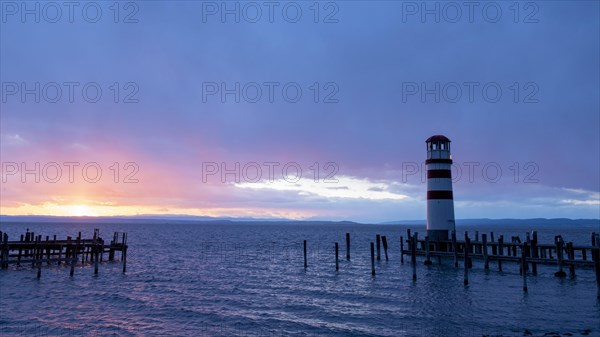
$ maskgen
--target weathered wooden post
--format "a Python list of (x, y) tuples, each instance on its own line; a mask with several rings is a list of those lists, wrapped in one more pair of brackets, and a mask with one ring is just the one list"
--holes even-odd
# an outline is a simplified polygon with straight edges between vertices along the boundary
[(384, 252), (385, 258), (387, 262), (388, 260), (388, 247), (387, 240), (386, 236), (382, 236), (382, 241)]
[(339, 251), (338, 242), (335, 242), (335, 262), (336, 272), (339, 271)]
[(457, 240), (456, 231), (452, 231), (452, 247), (454, 255), (454, 267), (457, 268), (458, 268), (458, 257)]
[(380, 261), (381, 259), (381, 255), (380, 242), (381, 238), (379, 234), (376, 235), (376, 239), (377, 257), (377, 261)]
[(85, 256), (86, 258), (85, 249), (85, 245), (81, 244), (83, 243), (81, 233), (80, 231), (78, 234), (78, 237), (76, 243), (76, 248), (77, 254), (81, 253), (81, 262), (83, 266), (85, 263)]
[(567, 275), (566, 274), (563, 270), (563, 241), (561, 236), (556, 236), (555, 239), (556, 248), (557, 256), (557, 260), (558, 270), (555, 274), (556, 277), (564, 277)]
[(49, 245), (49, 237), (47, 234), (46, 239), (46, 250), (47, 264), (50, 265), (50, 253), (51, 255), (50, 249), (48, 243)]
[[(22, 255), (22, 248), (19, 248), (18, 253), (17, 262), (17, 266), (20, 266), (20, 263)], [(24, 236), (22, 233), (20, 236), (20, 241), (21, 243), (24, 242)]]
[(411, 252), (411, 260), (413, 275), (413, 281), (417, 281), (416, 264), (416, 255), (417, 237), (417, 233), (415, 233), (411, 240), (411, 246), (410, 244)]
[(464, 285), (467, 286), (469, 282), (468, 279), (469, 259), (470, 240), (468, 236), (468, 232), (465, 232), (465, 236), (464, 257)]
[[(528, 242), (526, 242), (521, 245), (521, 255), (526, 254), (524, 255), (529, 256), (529, 246)], [(523, 262), (524, 261), (521, 261), (521, 265), (520, 270), (521, 268), (521, 273), (523, 273), (527, 274), (528, 270), (529, 272), (529, 268), (527, 265), (527, 261)]]
[(71, 237), (70, 236), (66, 239), (68, 240), (68, 244), (72, 247), (70, 249), (71, 253), (70, 255), (71, 259), (71, 263), (70, 276), (73, 276), (74, 274), (74, 269), (75, 265), (77, 262), (77, 251), (76, 247), (74, 247)]
[(94, 274), (97, 275), (98, 273), (99, 255), (99, 246), (96, 239), (94, 242), (93, 246), (94, 262)]
[(372, 276), (375, 276), (375, 260), (374, 243), (372, 242), (370, 242), (371, 261), (371, 272)]
[[(474, 254), (478, 254), (480, 253), (480, 249), (479, 245), (476, 245), (473, 248), (473, 252)], [(479, 244), (479, 232), (477, 229), (475, 232), (475, 240), (477, 244)]]
[(503, 242), (504, 240), (503, 235), (500, 235), (498, 239), (498, 269), (501, 273), (502, 271), (502, 262), (501, 258), (503, 255), (503, 249), (504, 251)]
[[(127, 251), (128, 247), (126, 243), (127, 243), (127, 233), (123, 233), (123, 249), (122, 253), (123, 267), (123, 273), (126, 273), (126, 263)], [(305, 263), (305, 268), (306, 266), (306, 240), (304, 241)]]
[[(532, 258), (536, 259), (539, 258), (538, 249), (538, 242), (537, 231), (532, 231), (531, 249), (532, 255), (531, 253)], [(532, 273), (537, 276), (537, 264), (535, 263), (531, 263), (532, 269)]]
[(403, 236), (400, 236), (400, 248), (401, 264), (404, 264), (404, 243)]
[(36, 257), (37, 257), (37, 278), (40, 279), (41, 277), (41, 268), (43, 255), (43, 251), (41, 247), (41, 234), (38, 238), (37, 242), (38, 246), (38, 252), (39, 252)]
[(58, 259), (57, 264), (60, 265), (61, 265), (62, 261), (62, 252), (63, 248), (62, 243), (60, 246), (59, 244), (58, 255)]
[(600, 242), (596, 242), (596, 236), (594, 232), (593, 239), (593, 246), (591, 254), (592, 254), (592, 258), (594, 262), (595, 273), (596, 277), (597, 289), (597, 299), (599, 299), (600, 301)]
[[(497, 245), (493, 244), (492, 245), (492, 255), (497, 255)], [(490, 242), (493, 243), (495, 242), (494, 237), (494, 232), (491, 232), (490, 235)]]
[(350, 233), (346, 233), (346, 259), (349, 260), (350, 260)]
[(570, 261), (569, 269), (571, 277), (575, 277), (575, 265), (573, 264), (573, 260), (575, 260), (575, 251), (573, 246), (573, 242), (569, 242), (568, 244), (567, 242), (567, 249), (568, 259), (572, 261)]
[(31, 253), (32, 261), (32, 268), (35, 268), (36, 265), (34, 264), (37, 262), (38, 248), (38, 239), (39, 238), (35, 237), (31, 239), (34, 244), (34, 247)]
[(522, 250), (521, 259), (521, 265), (523, 280), (523, 291), (526, 292), (528, 291), (527, 282), (527, 269), (526, 265), (527, 265), (526, 259), (528, 246), (528, 243), (524, 243), (521, 250)]
[(415, 250), (419, 249), (418, 248), (418, 232), (415, 232), (413, 235), (415, 239), (414, 242), (415, 246)]
[(305, 270), (307, 267), (307, 242), (305, 239), (303, 242), (303, 249), (304, 265)]
[(427, 234), (425, 237), (425, 255), (426, 253), (424, 264), (427, 265), (432, 265), (432, 261), (430, 259), (430, 252), (429, 241), (429, 237)]
[(9, 253), (8, 238), (8, 234), (6, 233), (1, 233), (0, 238), (2, 238), (2, 246), (0, 254), (2, 257), (2, 263), (1, 265), (2, 269), (8, 269), (9, 263)]
[(482, 250), (484, 261), (484, 268), (485, 270), (489, 270), (488, 248), (487, 245), (487, 234), (482, 234)]
[(109, 249), (109, 261), (113, 261), (114, 260), (115, 250), (115, 246), (117, 245), (118, 241), (118, 232), (114, 232), (113, 239), (111, 243), (111, 247)]

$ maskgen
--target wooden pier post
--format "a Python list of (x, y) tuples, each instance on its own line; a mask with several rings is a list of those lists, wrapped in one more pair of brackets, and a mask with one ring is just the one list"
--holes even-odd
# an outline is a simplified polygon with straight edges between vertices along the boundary
[[(492, 245), (492, 255), (497, 255), (497, 245)], [(491, 232), (490, 235), (490, 242), (493, 243), (495, 242), (494, 237), (494, 232)]]
[(528, 291), (527, 282), (527, 264), (526, 259), (528, 247), (528, 243), (524, 243), (521, 249), (522, 251), (521, 261), (521, 265), (523, 281), (523, 291), (526, 292)]
[(563, 270), (563, 241), (561, 236), (556, 236), (555, 239), (557, 258), (558, 271), (554, 273), (556, 277), (564, 277), (567, 275), (566, 274)]
[[(498, 256), (503, 256), (503, 251), (504, 247), (503, 246), (503, 242), (504, 240), (503, 235), (500, 235), (498, 239)], [(498, 271), (501, 272), (502, 272), (502, 261), (500, 257), (497, 261), (498, 261)]]
[(372, 276), (375, 276), (375, 260), (374, 243), (372, 242), (370, 242), (371, 261), (371, 272)]
[(47, 249), (46, 247), (47, 264), (50, 265), (50, 260), (51, 252), (48, 246), (49, 241), (49, 237), (47, 234), (46, 239), (46, 245)]
[(41, 267), (42, 263), (43, 251), (41, 247), (41, 234), (38, 238), (37, 242), (38, 246), (38, 254), (36, 255), (37, 259), (37, 278), (40, 279), (41, 277)]
[(467, 286), (469, 282), (468, 279), (469, 262), (469, 258), (470, 240), (468, 236), (468, 232), (465, 232), (465, 236), (464, 257), (464, 285)]
[(305, 270), (307, 267), (307, 242), (305, 239), (303, 242), (303, 249), (304, 265)]
[[(475, 245), (473, 248), (473, 253), (475, 254), (479, 254), (481, 253), (479, 245)], [(478, 243), (479, 243), (479, 232), (477, 229), (475, 232), (475, 242)]]
[[(127, 241), (127, 233), (123, 233), (123, 248), (122, 255), (123, 269), (123, 273), (126, 273), (126, 266), (127, 248), (128, 250)], [(305, 239), (304, 243), (305, 269), (306, 267), (306, 241)]]
[(2, 233), (1, 235), (0, 233), (0, 237), (2, 240), (2, 246), (0, 254), (2, 257), (1, 269), (8, 269), (9, 252), (8, 239), (8, 234), (6, 233)]
[(61, 265), (62, 261), (62, 252), (63, 248), (62, 243), (59, 247), (58, 252), (58, 259), (57, 264), (60, 265)]
[(339, 271), (339, 249), (338, 242), (335, 242), (335, 264), (336, 272)]
[(388, 261), (388, 247), (387, 240), (386, 236), (382, 236), (382, 243), (384, 251), (384, 253), (386, 261)]
[(413, 281), (417, 281), (416, 264), (416, 255), (417, 237), (417, 233), (415, 233), (411, 240), (410, 249), (411, 247), (411, 260), (413, 276)]
[(72, 240), (72, 239), (69, 235), (67, 238), (68, 246), (70, 246), (69, 250), (70, 250), (71, 265), (70, 266), (70, 276), (73, 276), (74, 274), (74, 268), (77, 261), (77, 251), (76, 247), (74, 247)]
[(401, 260), (401, 264), (404, 264), (404, 243), (403, 236), (400, 236), (400, 246)]
[(92, 251), (93, 249), (94, 263), (94, 275), (97, 275), (98, 273), (99, 261), (99, 253), (100, 247), (97, 242), (97, 239), (96, 239), (93, 246)]
[(415, 239), (414, 242), (415, 240), (414, 244), (415, 242), (415, 250), (419, 249), (418, 248), (418, 232), (415, 232), (413, 235)]
[(594, 260), (594, 266), (596, 278), (597, 288), (597, 299), (600, 300), (600, 242), (596, 242), (596, 235), (597, 234), (593, 233), (592, 240), (593, 244), (592, 253), (591, 251), (593, 262)]
[(485, 270), (489, 270), (488, 250), (487, 245), (487, 234), (482, 234), (482, 250), (484, 261), (484, 268)]
[(349, 260), (350, 260), (350, 233), (346, 233), (346, 259)]
[(75, 254), (79, 254), (81, 250), (81, 262), (83, 266), (85, 263), (85, 246), (81, 245), (82, 241), (82, 239), (81, 232), (78, 232), (78, 235), (76, 243), (76, 249), (77, 253)]
[[(571, 243), (570, 241), (568, 244), (567, 242), (567, 253), (568, 259), (572, 261), (573, 260), (575, 259), (575, 254), (572, 241)], [(575, 265), (571, 263), (569, 266), (569, 269), (571, 277), (575, 277)]]
[(455, 232), (453, 229), (451, 239), (452, 237), (452, 247), (454, 255), (454, 267), (457, 268), (458, 268), (458, 256), (457, 241), (456, 230)]
[(37, 260), (38, 248), (37, 239), (39, 238), (35, 237), (31, 239), (34, 244), (33, 249), (31, 253), (32, 261), (32, 268), (35, 268), (35, 264)]
[(109, 250), (109, 258), (108, 256), (109, 261), (113, 261), (114, 259), (115, 251), (114, 247), (117, 243), (118, 239), (118, 232), (114, 232), (113, 239), (111, 242), (111, 244)]
[(432, 261), (430, 259), (430, 253), (429, 240), (429, 236), (426, 235), (425, 238), (425, 258), (424, 265), (432, 265)]
[[(538, 247), (538, 242), (537, 231), (532, 231), (531, 250), (531, 256), (535, 259), (539, 258)], [(532, 269), (532, 273), (537, 276), (537, 264), (535, 263), (531, 263)]]
[[(20, 266), (20, 263), (22, 255), (22, 250), (23, 249), (19, 248), (18, 253), (17, 262), (17, 266)], [(20, 242), (24, 242), (24, 236), (22, 233), (20, 236)]]
[(377, 261), (380, 261), (381, 259), (381, 242), (380, 244), (381, 238), (379, 234), (376, 235), (376, 239), (377, 257)]

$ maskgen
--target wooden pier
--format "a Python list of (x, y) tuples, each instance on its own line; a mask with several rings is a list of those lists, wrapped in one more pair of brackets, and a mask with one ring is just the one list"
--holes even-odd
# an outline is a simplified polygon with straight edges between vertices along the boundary
[(115, 261), (115, 252), (119, 252), (124, 274), (126, 272), (127, 240), (127, 233), (115, 232), (111, 241), (107, 244), (100, 234), (98, 229), (94, 229), (93, 239), (83, 239), (80, 231), (75, 239), (70, 236), (63, 240), (58, 240), (55, 234), (52, 238), (40, 235), (28, 231), (20, 236), (20, 241), (10, 241), (7, 233), (0, 232), (0, 269), (8, 269), (10, 265), (22, 266), (30, 264), (33, 269), (37, 268), (37, 277), (40, 278), (43, 264), (49, 265), (54, 264), (59, 265), (64, 264), (70, 267), (70, 276), (74, 275), (74, 268), (77, 263), (94, 265), (94, 274), (98, 274), (99, 262), (103, 261), (106, 253), (108, 261)]
[[(458, 240), (456, 232), (452, 232), (450, 241), (430, 241), (427, 236), (423, 239), (418, 239), (418, 233), (411, 234), (410, 230), (407, 230), (407, 239), (401, 237), (401, 241), (409, 246), (407, 250), (401, 249), (402, 261), (404, 255), (410, 255), (414, 271), (416, 267), (416, 255), (425, 256), (425, 265), (431, 264), (431, 259), (436, 256), (440, 265), (443, 257), (453, 258), (455, 268), (459, 266), (459, 260), (463, 260), (465, 269), (464, 284), (468, 286), (468, 270), (473, 267), (473, 259), (482, 260), (484, 269), (488, 271), (491, 262), (496, 262), (498, 270), (502, 271), (503, 262), (515, 264), (519, 266), (520, 273), (523, 277), (523, 291), (528, 292), (526, 274), (537, 275), (537, 265), (548, 265), (556, 267), (555, 277), (567, 277), (566, 268), (571, 277), (575, 277), (576, 268), (587, 268), (595, 270), (598, 300), (600, 297), (600, 234), (591, 233), (591, 246), (575, 245), (571, 242), (564, 242), (562, 236), (555, 236), (553, 244), (543, 244), (538, 242), (537, 232), (527, 233), (524, 241), (518, 236), (512, 236), (510, 242), (504, 242), (504, 238), (501, 234), (495, 242), (494, 233), (490, 233), (489, 240), (487, 233), (479, 236), (479, 232), (475, 231), (475, 238), (470, 238), (468, 232), (464, 232), (464, 240)], [(416, 280), (416, 272), (412, 277)]]
[[(420, 240), (418, 234), (408, 229), (406, 237), (400, 235), (400, 262), (404, 265), (404, 254), (409, 256), (412, 269), (412, 280), (417, 281), (417, 256), (425, 256), (424, 265), (428, 266), (433, 264), (432, 259), (436, 257), (439, 265), (444, 259), (453, 261), (453, 266), (458, 268), (462, 259), (464, 267), (464, 285), (469, 286), (469, 269), (473, 269), (473, 260), (482, 260), (484, 270), (490, 270), (490, 262), (495, 262), (499, 271), (503, 271), (503, 264), (512, 263), (518, 266), (523, 280), (523, 291), (528, 292), (527, 279), (528, 274), (534, 276), (538, 274), (538, 265), (555, 266), (554, 276), (562, 278), (567, 276), (567, 270), (571, 277), (575, 277), (576, 268), (590, 269), (595, 272), (597, 288), (597, 298), (600, 299), (600, 235), (596, 233), (591, 233), (591, 245), (575, 245), (571, 242), (564, 242), (562, 236), (555, 236), (554, 243), (550, 244), (539, 243), (536, 230), (526, 234), (523, 240), (518, 236), (511, 237), (509, 241), (505, 241), (504, 236), (500, 235), (496, 241), (493, 233), (479, 235), (479, 231), (475, 231), (475, 237), (470, 239), (468, 232), (464, 232), (464, 240), (459, 240), (456, 232), (452, 232), (450, 240), (442, 241), (433, 241), (427, 236)], [(377, 261), (381, 261), (380, 246), (382, 240), (386, 261), (388, 260), (388, 243), (386, 237), (376, 234), (374, 242), (370, 241), (371, 275), (376, 276), (375, 261), (376, 255)], [(350, 233), (346, 233), (346, 257), (350, 261)], [(335, 250), (336, 272), (340, 271), (338, 255), (339, 244), (335, 241)], [(307, 268), (307, 240), (303, 241), (304, 267)]]

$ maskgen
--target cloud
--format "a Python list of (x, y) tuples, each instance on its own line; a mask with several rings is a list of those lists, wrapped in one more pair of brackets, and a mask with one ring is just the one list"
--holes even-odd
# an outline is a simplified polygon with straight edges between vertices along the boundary
[(379, 200), (403, 200), (410, 199), (409, 195), (392, 191), (391, 187), (398, 184), (392, 181), (372, 181), (367, 178), (359, 178), (347, 176), (340, 176), (335, 186), (331, 186), (332, 183), (320, 182), (316, 182), (311, 179), (301, 178), (297, 183), (291, 183), (283, 179), (276, 180), (272, 182), (264, 181), (253, 183), (248, 182), (240, 183), (236, 183), (235, 186), (242, 189), (250, 189), (284, 191), (293, 191), (303, 196), (309, 196), (313, 195), (328, 198), (345, 198), (356, 199)]

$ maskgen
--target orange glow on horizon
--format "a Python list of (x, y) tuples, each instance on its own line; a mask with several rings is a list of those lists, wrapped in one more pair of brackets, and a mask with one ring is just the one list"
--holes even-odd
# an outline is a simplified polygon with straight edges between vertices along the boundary
[(12, 207), (0, 206), (0, 215), (29, 216), (55, 216), (76, 217), (80, 216), (91, 217), (118, 216), (161, 215), (170, 215), (174, 216), (181, 215), (197, 216), (220, 217), (245, 217), (268, 218), (285, 218), (299, 220), (318, 215), (314, 212), (290, 209), (236, 208), (207, 208), (203, 209), (195, 208), (166, 208), (147, 206), (125, 206), (103, 205), (77, 204), (59, 204), (52, 202), (47, 202), (40, 205), (22, 204)]

